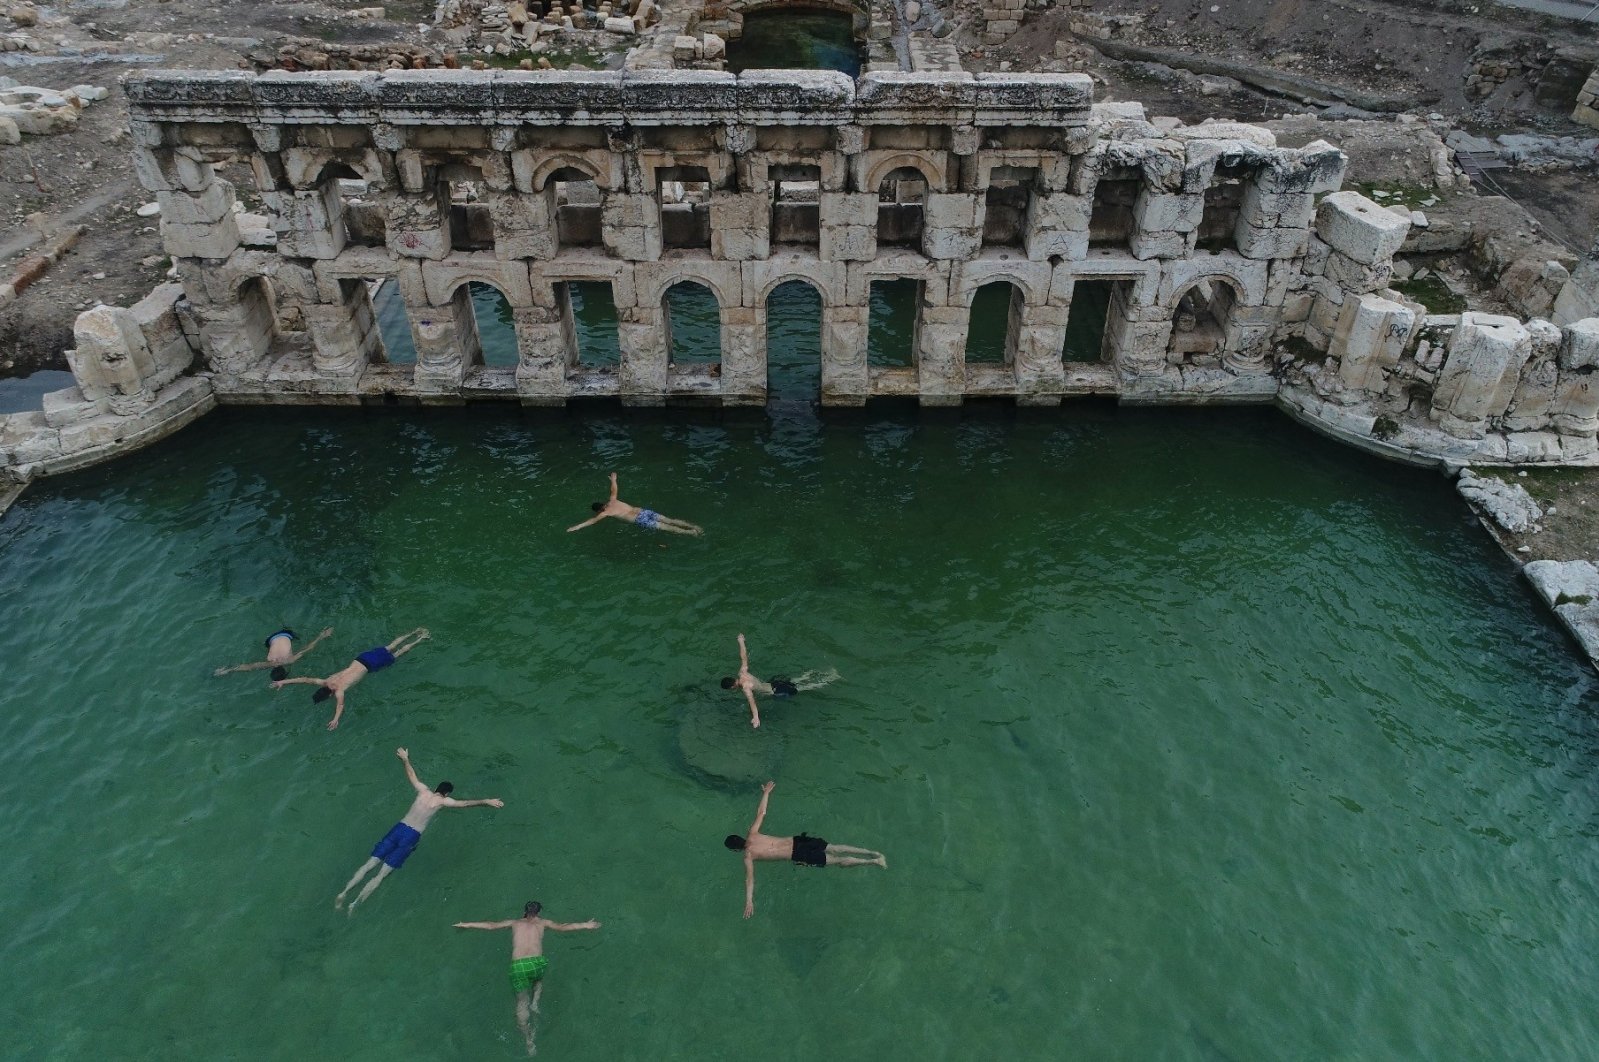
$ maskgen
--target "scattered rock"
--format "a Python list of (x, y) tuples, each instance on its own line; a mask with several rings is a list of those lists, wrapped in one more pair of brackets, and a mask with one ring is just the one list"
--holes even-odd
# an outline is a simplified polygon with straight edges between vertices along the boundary
[(147, 218), (156, 216), (160, 214), (161, 210), (159, 203), (153, 202), (143, 204), (134, 211), (138, 217)]
[(1520, 484), (1508, 484), (1496, 478), (1481, 476), (1467, 468), (1462, 470), (1457, 480), (1457, 489), (1464, 498), (1485, 513), (1501, 528), (1515, 534), (1536, 533), (1542, 529), (1538, 522), (1544, 515), (1542, 510)]

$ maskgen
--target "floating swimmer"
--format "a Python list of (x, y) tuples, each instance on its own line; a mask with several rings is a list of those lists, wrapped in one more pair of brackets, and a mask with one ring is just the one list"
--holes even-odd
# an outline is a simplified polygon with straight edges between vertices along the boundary
[(461, 801), (450, 798), (453, 784), (445, 780), (431, 791), (420, 781), (409, 759), (408, 750), (402, 747), (396, 750), (396, 754), (403, 764), (408, 780), (418, 795), (404, 816), (373, 848), (370, 858), (359, 869), (336, 898), (335, 909), (342, 907), (345, 896), (371, 870), (382, 864), (382, 870), (368, 882), (349, 907), (349, 914), (370, 895), (392, 871), (402, 866), (418, 844), (422, 833), (438, 810), (445, 808), (489, 807), (503, 808), (503, 801), (497, 798)]
[(762, 787), (762, 795), (754, 820), (745, 836), (728, 835), (723, 844), (732, 851), (743, 851), (746, 874), (746, 900), (743, 917), (747, 919), (753, 917), (755, 880), (754, 865), (755, 860), (775, 860), (790, 861), (797, 865), (814, 867), (875, 865), (886, 868), (886, 858), (880, 853), (861, 848), (827, 842), (803, 833), (794, 837), (772, 837), (759, 832), (768, 808), (769, 796), (776, 784), (769, 780)]
[(335, 714), (326, 726), (328, 730), (337, 729), (344, 707), (344, 693), (368, 674), (385, 668), (395, 663), (396, 659), (431, 637), (425, 627), (400, 636), (386, 646), (375, 647), (361, 653), (345, 668), (326, 678), (299, 677), (279, 679), (271, 684), (275, 690), (289, 684), (311, 684), (319, 687), (312, 695), (313, 703), (320, 703), (332, 696), (336, 701)]
[(757, 693), (779, 699), (792, 697), (803, 691), (810, 691), (827, 685), (840, 677), (837, 671), (833, 669), (807, 671), (791, 679), (775, 677), (768, 683), (753, 676), (748, 667), (748, 654), (744, 633), (739, 633), (738, 638), (741, 663), (738, 678), (724, 676), (721, 680), (721, 689), (728, 690), (737, 688), (743, 691), (751, 711), (752, 727), (760, 727), (760, 717), (755, 697)]
[(536, 1054), (535, 1035), (531, 1020), (538, 1013), (543, 981), (549, 962), (542, 952), (543, 933), (548, 929), (560, 932), (601, 929), (601, 923), (593, 920), (579, 923), (559, 923), (540, 917), (541, 903), (529, 900), (521, 918), (494, 922), (457, 922), (455, 928), (490, 930), (510, 928), (513, 932), (510, 980), (517, 999), (516, 1018), (530, 1056)]
[(608, 501), (592, 503), (591, 508), (598, 515), (566, 529), (571, 532), (590, 526), (608, 517), (632, 523), (646, 530), (656, 530), (697, 536), (703, 534), (703, 529), (694, 524), (663, 516), (656, 512), (628, 504), (619, 500), (617, 474), (613, 471), (610, 475), (610, 496)]
[(326, 628), (297, 653), (292, 651), (292, 643), (299, 637), (292, 629), (284, 628), (265, 639), (266, 660), (215, 669), (214, 676), (220, 676), (234, 672), (259, 670), (265, 668), (271, 668), (270, 676), (271, 680), (284, 680), (288, 673), (287, 668), (309, 652), (320, 642), (332, 634), (333, 628)]

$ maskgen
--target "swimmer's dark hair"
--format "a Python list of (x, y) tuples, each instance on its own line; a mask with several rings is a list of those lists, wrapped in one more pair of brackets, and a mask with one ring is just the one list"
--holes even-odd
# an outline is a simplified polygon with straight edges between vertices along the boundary
[(720, 681), (721, 688), (725, 690), (731, 689), (736, 685), (736, 680), (730, 676), (724, 676)]
[(454, 791), (454, 785), (448, 781), (443, 781), (436, 787), (435, 792), (442, 796), (447, 796)]
[(735, 851), (741, 851), (745, 849), (746, 845), (746, 840), (743, 836), (729, 834), (724, 841), (724, 845), (729, 849)]
[(271, 669), (269, 674), (272, 681), (282, 681), (288, 677), (288, 671), (286, 667), (282, 666), (276, 666)]
[(542, 904), (538, 901), (528, 901), (524, 908), (524, 917), (529, 918), (536, 917), (542, 909)]
[(591, 504), (591, 510), (596, 513), (600, 513), (604, 510), (606, 503), (604, 502), (595, 502)]
[(318, 687), (312, 694), (313, 703), (320, 703), (326, 700), (333, 695), (333, 691), (328, 687), (324, 685)]

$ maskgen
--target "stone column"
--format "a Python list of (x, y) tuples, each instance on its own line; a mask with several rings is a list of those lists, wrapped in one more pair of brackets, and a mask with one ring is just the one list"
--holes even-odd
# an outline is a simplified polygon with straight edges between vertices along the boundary
[(557, 241), (549, 206), (550, 195), (506, 190), (486, 192), (484, 196), (494, 229), (494, 249), (496, 257), (502, 260), (530, 259), (545, 260), (553, 258), (557, 250)]
[(1460, 438), (1479, 439), (1487, 433), (1489, 418), (1504, 415), (1519, 381), (1520, 372), (1531, 352), (1531, 335), (1518, 319), (1475, 312), (1465, 312), (1451, 337), (1446, 357), (1435, 384), (1431, 414), (1443, 430)]
[(512, 310), (520, 353), (516, 374), (517, 391), (523, 405), (538, 406), (563, 406), (567, 399), (566, 371), (570, 355), (565, 323), (561, 307), (532, 307)]
[(1529, 358), (1522, 368), (1512, 401), (1504, 419), (1504, 427), (1507, 432), (1531, 432), (1544, 431), (1550, 426), (1560, 375), (1558, 359), (1563, 337), (1561, 330), (1547, 321), (1535, 319), (1527, 323), (1532, 346)]
[(1023, 304), (1013, 363), (1018, 405), (1055, 405), (1059, 402), (1065, 379), (1063, 355), (1066, 329), (1070, 306)]
[(1593, 439), (1599, 427), (1599, 375), (1594, 372), (1599, 366), (1599, 318), (1588, 318), (1566, 327), (1558, 361), (1560, 372), (1555, 399), (1551, 406), (1554, 427), (1561, 435)]
[(930, 305), (925, 295), (919, 309), (915, 337), (915, 358), (919, 399), (922, 406), (948, 406), (962, 404), (965, 383), (964, 361), (970, 313), (968, 308), (957, 305)]
[(819, 213), (820, 232), (819, 257), (824, 261), (869, 261), (876, 257), (878, 197), (875, 193), (833, 192), (823, 191), (820, 196)]
[(431, 260), (441, 260), (448, 256), (450, 249), (450, 226), (448, 193), (446, 188), (437, 185), (418, 193), (391, 194), (387, 197), (386, 244), (392, 252), (401, 257)]
[(605, 195), (602, 210), (602, 237), (605, 248), (613, 256), (630, 261), (656, 261), (660, 258), (662, 243), (658, 205), (653, 196), (645, 193), (612, 192)]
[(1345, 302), (1328, 351), (1329, 357), (1339, 358), (1338, 377), (1345, 387), (1351, 391), (1381, 392), (1387, 385), (1387, 372), (1398, 365), (1415, 322), (1414, 312), (1401, 304), (1370, 294)]
[(668, 385), (668, 351), (660, 306), (618, 308), (621, 359), (620, 370), (620, 392), (624, 406), (664, 406)]
[(724, 406), (759, 406), (765, 404), (767, 392), (766, 332), (767, 326), (765, 305), (755, 307), (723, 306), (720, 314), (722, 346), (721, 385)]
[(1234, 231), (1234, 239), (1239, 254), (1250, 259), (1288, 259), (1303, 253), (1308, 236), (1309, 226), (1315, 211), (1314, 196), (1306, 192), (1266, 190), (1270, 170), (1258, 174), (1246, 184)]
[(457, 392), (463, 383), (465, 367), (482, 359), (477, 339), (468, 285), (462, 284), (447, 306), (407, 305), (417, 356), (413, 380), (419, 391), (449, 394)]
[(771, 195), (770, 191), (740, 193), (713, 191), (709, 205), (712, 257), (722, 261), (764, 260), (770, 254), (770, 237)]
[(830, 406), (862, 406), (870, 391), (867, 357), (868, 304), (837, 306), (824, 304), (822, 311), (821, 351), (822, 359), (821, 391), (823, 404)]
[(343, 281), (340, 285), (343, 298), (335, 304), (312, 304), (304, 307), (304, 316), (313, 344), (313, 368), (319, 378), (318, 389), (330, 393), (349, 393), (355, 391), (367, 365), (379, 358), (382, 349), (381, 338), (367, 285), (364, 281)]
[(1172, 325), (1170, 311), (1157, 306), (1138, 307), (1127, 290), (1131, 285), (1115, 285), (1107, 312), (1106, 325), (1106, 349), (1120, 373), (1130, 376), (1159, 376), (1166, 370)]
[(1159, 192), (1145, 183), (1133, 204), (1133, 230), (1130, 242), (1131, 254), (1141, 260), (1156, 258), (1166, 259), (1187, 257), (1194, 250), (1197, 228), (1202, 219), (1204, 208), (1204, 193), (1185, 194)]
[(1023, 228), (1023, 244), (1027, 259), (1040, 262), (1056, 255), (1073, 262), (1087, 257), (1090, 216), (1092, 212), (1092, 195), (1082, 196), (1059, 192), (1035, 191), (1030, 197)]
[(964, 260), (975, 256), (981, 251), (985, 204), (982, 194), (965, 192), (947, 193), (927, 192), (924, 198), (922, 252), (929, 258), (947, 260)]
[(343, 202), (339, 191), (337, 178), (329, 177), (312, 189), (272, 192), (267, 197), (279, 215), (278, 248), (281, 254), (297, 258), (331, 259), (337, 257), (347, 244)]

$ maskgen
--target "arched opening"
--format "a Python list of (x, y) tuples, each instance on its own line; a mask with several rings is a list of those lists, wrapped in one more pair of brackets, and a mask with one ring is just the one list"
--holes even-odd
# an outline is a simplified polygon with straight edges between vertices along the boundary
[(768, 178), (774, 191), (769, 230), (771, 244), (814, 245), (819, 243), (820, 170), (818, 166), (796, 165), (772, 165), (768, 171)]
[(491, 368), (514, 368), (519, 363), (520, 357), (513, 312), (506, 296), (494, 286), (473, 280), (466, 285), (482, 364)]
[(1200, 249), (1215, 252), (1234, 246), (1234, 232), (1250, 172), (1249, 168), (1241, 162), (1229, 162), (1225, 160), (1217, 165), (1212, 181), (1205, 191), (1203, 213), (1196, 235), (1196, 246)]
[(773, 400), (798, 399), (813, 401), (819, 396), (821, 383), (821, 324), (823, 304), (819, 290), (805, 281), (789, 280), (773, 288), (767, 299), (767, 365), (769, 398)]
[(416, 349), (410, 320), (396, 280), (390, 278), (372, 281), (341, 281), (349, 307), (371, 363), (410, 366), (416, 363)]
[(1168, 349), (1169, 361), (1175, 364), (1183, 362), (1200, 365), (1219, 364), (1226, 342), (1226, 331), (1238, 294), (1229, 281), (1219, 276), (1196, 281), (1179, 299), (1174, 313), (1172, 331)]
[(928, 186), (927, 178), (916, 168), (907, 166), (894, 169), (884, 176), (878, 186), (878, 246), (899, 246), (920, 248), (923, 228), (925, 198)]
[(662, 248), (710, 248), (709, 202), (711, 189), (709, 174), (705, 167), (683, 166), (679, 167), (663, 167), (655, 170), (661, 221)]
[(1025, 295), (1017, 285), (1008, 281), (995, 281), (982, 285), (973, 296), (969, 315), (965, 359), (968, 363), (1013, 364), (1021, 326), (1022, 313), (1025, 306)]
[(617, 312), (610, 282), (574, 280), (554, 284), (554, 294), (560, 312), (568, 365), (574, 369), (613, 376), (618, 372), (620, 361), (620, 347)]
[(868, 366), (874, 368), (901, 368), (914, 365), (918, 322), (918, 311), (922, 298), (922, 282), (915, 279), (874, 280), (870, 286), (868, 329)]
[(983, 246), (1021, 247), (1029, 207), (1039, 179), (1038, 168), (998, 166), (992, 170), (989, 184), (985, 192), (985, 210), (983, 234)]
[(602, 245), (602, 202), (600, 190), (592, 176), (574, 167), (562, 167), (546, 178), (545, 192), (555, 227), (558, 247), (598, 247)]
[(855, 16), (843, 10), (822, 10), (819, 4), (813, 7), (785, 7), (748, 12), (742, 16), (742, 33), (728, 42), (726, 68), (733, 73), (756, 69), (806, 69), (837, 70), (855, 79), (861, 72), (861, 48), (855, 32)]
[(1108, 317), (1112, 299), (1118, 285), (1129, 287), (1131, 282), (1095, 279), (1075, 281), (1069, 310), (1062, 355), (1065, 362), (1098, 363), (1109, 360), (1105, 339)]
[(494, 231), (492, 215), (488, 205), (480, 201), (484, 186), (481, 173), (473, 167), (457, 163), (440, 167), (439, 174), (441, 185), (449, 204), (450, 246), (452, 251), (467, 252), (494, 249)]
[(1134, 226), (1134, 208), (1142, 183), (1137, 170), (1130, 166), (1107, 169), (1095, 186), (1089, 228), (1089, 248), (1128, 249)]
[(692, 281), (681, 281), (671, 286), (662, 297), (662, 322), (669, 372), (679, 376), (718, 377), (720, 372), (721, 352), (721, 328), (719, 304), (715, 294), (703, 284)]

